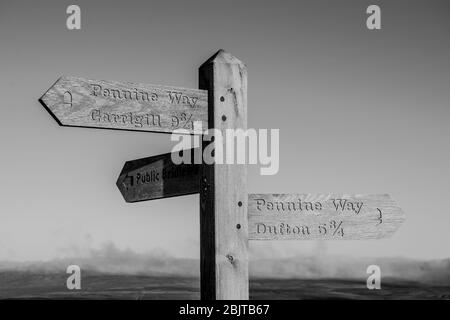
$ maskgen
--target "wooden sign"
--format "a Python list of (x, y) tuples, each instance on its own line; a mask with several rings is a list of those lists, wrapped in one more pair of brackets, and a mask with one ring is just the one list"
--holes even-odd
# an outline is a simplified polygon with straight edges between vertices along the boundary
[(404, 213), (387, 194), (379, 195), (303, 194), (250, 194), (248, 200), (248, 224), (250, 240), (301, 240), (322, 239), (331, 240), (354, 239), (377, 239), (391, 236), (405, 220)]
[[(199, 193), (199, 165), (193, 164), (183, 164), (177, 165), (172, 162), (171, 153), (160, 155), (126, 162), (116, 183), (126, 202), (133, 202), (163, 198)], [(181, 151), (194, 153), (194, 149)]]
[(202, 133), (194, 129), (194, 121), (201, 121), (203, 129), (208, 127), (207, 104), (207, 91), (203, 90), (150, 85), (134, 83), (94, 80), (72, 77), (62, 77), (41, 97), (40, 101), (61, 126), (72, 126), (156, 132), (165, 132), (169, 133), (176, 129), (185, 129), (192, 133)]

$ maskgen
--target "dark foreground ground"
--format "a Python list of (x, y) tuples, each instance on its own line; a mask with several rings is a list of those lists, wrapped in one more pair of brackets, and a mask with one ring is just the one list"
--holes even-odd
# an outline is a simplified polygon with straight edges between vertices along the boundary
[[(82, 273), (82, 289), (78, 291), (70, 291), (66, 289), (66, 274), (21, 272), (12, 271), (10, 272), (0, 272), (0, 299), (140, 299), (199, 299), (199, 282), (197, 278), (187, 278), (160, 276), (115, 275), (92, 273)], [(450, 286), (435, 286), (389, 279), (382, 280), (382, 290), (367, 290), (365, 281), (324, 279), (316, 280), (305, 280), (293, 279), (285, 280), (263, 279), (251, 279), (250, 284), (250, 299), (450, 299)]]

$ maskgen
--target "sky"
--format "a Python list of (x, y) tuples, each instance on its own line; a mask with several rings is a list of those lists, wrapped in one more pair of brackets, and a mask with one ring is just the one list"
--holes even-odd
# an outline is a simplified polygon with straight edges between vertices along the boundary
[[(136, 203), (125, 203), (115, 183), (125, 161), (169, 152), (174, 144), (168, 134), (60, 127), (37, 100), (62, 75), (193, 88), (198, 88), (198, 67), (219, 49), (224, 48), (248, 66), (248, 128), (280, 129), (280, 171), (274, 176), (262, 176), (258, 166), (249, 166), (248, 189), (249, 193), (390, 193), (406, 213), (406, 221), (391, 239), (358, 241), (252, 241), (250, 258), (276, 258), (316, 252), (359, 257), (399, 257), (434, 259), (450, 257), (450, 212), (447, 201), (450, 193), (450, 125), (450, 55), (448, 1), (348, 1), (189, 1), (20, 1), (0, 1), (0, 177), (0, 261), (50, 260), (63, 256), (80, 254), (108, 243), (141, 254), (155, 250), (176, 257), (199, 258), (199, 195), (194, 195)], [(381, 6), (382, 30), (366, 29), (366, 9), (371, 3)], [(81, 30), (66, 30), (66, 7), (76, 3), (81, 7)]]

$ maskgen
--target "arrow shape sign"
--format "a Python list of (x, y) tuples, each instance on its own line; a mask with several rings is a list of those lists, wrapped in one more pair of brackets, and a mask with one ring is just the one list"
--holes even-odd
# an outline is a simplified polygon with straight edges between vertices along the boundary
[(250, 240), (305, 240), (318, 239), (331, 240), (354, 239), (377, 239), (391, 236), (405, 220), (405, 215), (398, 205), (387, 194), (377, 195), (307, 194), (250, 194), (248, 198), (248, 224)]
[[(177, 165), (172, 162), (171, 153), (160, 155), (126, 162), (116, 183), (126, 202), (133, 202), (171, 197), (199, 193), (199, 165), (193, 164), (183, 164)], [(181, 152), (191, 152), (191, 157), (193, 157), (195, 148), (190, 150), (184, 150)]]
[(177, 129), (185, 129), (192, 133), (201, 133), (199, 129), (194, 128), (194, 121), (200, 121), (203, 128), (208, 128), (207, 101), (207, 91), (203, 90), (150, 85), (134, 83), (94, 80), (72, 77), (61, 77), (39, 100), (61, 126), (70, 126), (115, 129), (139, 131), (162, 132), (170, 133)]

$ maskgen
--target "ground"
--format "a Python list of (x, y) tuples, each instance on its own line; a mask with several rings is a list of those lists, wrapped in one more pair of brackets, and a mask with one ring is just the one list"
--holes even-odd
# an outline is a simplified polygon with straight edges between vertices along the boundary
[[(0, 273), (0, 299), (24, 299), (28, 298), (37, 299), (199, 299), (199, 279), (188, 277), (133, 275), (117, 275), (92, 272), (84, 272), (82, 279), (82, 290), (69, 291), (66, 287), (67, 275), (44, 272), (30, 272), (9, 271)], [(450, 299), (450, 286), (427, 285), (416, 282), (409, 282), (392, 279), (383, 279), (381, 290), (368, 290), (364, 281), (351, 280), (327, 279), (306, 280), (298, 279), (251, 279), (250, 284), (250, 299), (257, 299)]]

